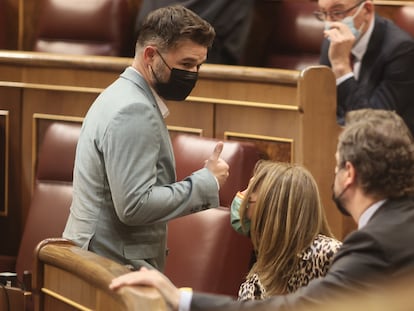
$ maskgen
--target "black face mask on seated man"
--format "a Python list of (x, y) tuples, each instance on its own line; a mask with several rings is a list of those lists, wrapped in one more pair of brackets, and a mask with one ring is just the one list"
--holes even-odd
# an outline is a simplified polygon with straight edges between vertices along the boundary
[(351, 216), (349, 212), (347, 211), (342, 202), (342, 197), (345, 192), (348, 188), (349, 187), (346, 187), (342, 190), (340, 194), (336, 196), (334, 188), (334, 184), (332, 184), (332, 199), (334, 202), (337, 208), (341, 213), (342, 214), (346, 216)]
[(167, 100), (171, 100), (182, 101), (190, 94), (194, 87), (197, 81), (198, 77), (198, 72), (194, 72), (175, 68), (171, 68), (165, 61), (161, 55), (157, 50), (157, 52), (166, 66), (170, 69), (171, 72), (170, 77), (168, 82), (160, 82), (158, 78), (152, 68), (151, 69), (156, 80), (155, 89), (159, 96), (160, 96)]

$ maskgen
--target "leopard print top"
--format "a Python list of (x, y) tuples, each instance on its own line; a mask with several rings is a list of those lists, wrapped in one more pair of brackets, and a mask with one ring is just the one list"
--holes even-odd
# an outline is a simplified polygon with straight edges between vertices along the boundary
[[(334, 255), (343, 243), (335, 239), (319, 234), (315, 239), (312, 244), (299, 255), (302, 259), (299, 263), (298, 269), (296, 271), (289, 280), (287, 288), (289, 293), (296, 291), (299, 288), (308, 284), (311, 280), (325, 275), (331, 265)], [(238, 295), (238, 300), (257, 300), (267, 298), (266, 291), (260, 281), (259, 275), (255, 274), (254, 275), (241, 284)]]

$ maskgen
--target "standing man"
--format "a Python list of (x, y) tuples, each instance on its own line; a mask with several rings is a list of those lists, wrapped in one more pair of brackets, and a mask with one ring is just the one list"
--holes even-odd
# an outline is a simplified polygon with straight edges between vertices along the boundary
[(325, 39), (322, 44), (320, 62), (324, 65), (330, 66), (335, 74), (337, 85), (337, 119), (339, 124), (343, 125), (346, 112), (363, 108), (383, 109), (396, 111), (404, 120), (414, 135), (414, 104), (412, 100), (414, 92), (414, 39), (390, 21), (375, 14), (374, 3), (370, 0), (318, 0), (320, 10), (315, 12), (315, 16), (320, 20), (325, 22)]
[(136, 53), (132, 66), (126, 69), (117, 80), (100, 95), (89, 109), (84, 121), (76, 152), (73, 187), (73, 201), (63, 237), (73, 240), (76, 244), (120, 263), (135, 267), (146, 266), (163, 270), (166, 250), (166, 222), (174, 218), (219, 205), (218, 190), (228, 177), (228, 165), (220, 157), (223, 144), (219, 143), (203, 168), (195, 172), (183, 181), (176, 182), (174, 157), (168, 131), (164, 119), (169, 114), (164, 100), (184, 100), (192, 90), (197, 80), (199, 68), (206, 61), (207, 51), (213, 41), (215, 33), (211, 25), (189, 10), (181, 6), (171, 6), (154, 11), (145, 20), (136, 44)]
[(261, 301), (237, 302), (228, 297), (180, 291), (163, 275), (154, 270), (143, 269), (137, 272), (129, 273), (114, 279), (110, 287), (116, 289), (125, 284), (143, 284), (157, 287), (173, 310), (299, 310), (301, 306), (317, 307), (336, 300), (341, 295), (353, 294), (351, 297), (391, 283), (394, 279), (398, 279), (414, 269), (414, 248), (412, 239), (414, 235), (414, 144), (413, 139), (405, 123), (395, 112), (383, 110), (362, 110), (350, 112), (345, 129), (340, 135), (337, 148), (333, 198), (341, 212), (352, 217), (358, 225), (358, 229), (350, 234), (344, 241), (342, 246), (335, 255), (331, 266), (325, 276), (311, 281), (304, 287), (292, 294), (272, 297)]

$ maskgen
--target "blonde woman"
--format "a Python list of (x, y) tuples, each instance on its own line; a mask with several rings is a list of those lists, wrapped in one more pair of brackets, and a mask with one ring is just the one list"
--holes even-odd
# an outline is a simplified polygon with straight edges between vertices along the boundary
[(334, 255), (342, 243), (335, 239), (328, 225), (325, 213), (320, 201), (319, 192), (315, 181), (311, 174), (303, 167), (286, 163), (263, 161), (256, 166), (255, 171), (247, 189), (237, 194), (232, 204), (232, 225), (239, 232), (250, 235), (257, 258), (239, 291), (239, 300), (263, 299), (267, 297), (294, 292), (299, 288), (308, 284), (310, 280), (325, 275), (332, 261)]

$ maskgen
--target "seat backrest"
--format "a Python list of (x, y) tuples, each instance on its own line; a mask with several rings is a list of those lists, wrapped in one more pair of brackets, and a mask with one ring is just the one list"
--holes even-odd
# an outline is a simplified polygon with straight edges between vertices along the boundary
[(314, 0), (279, 0), (275, 1), (256, 1), (251, 28), (243, 58), (243, 65), (283, 69), (300, 70), (312, 65), (319, 65), (320, 50), (323, 38), (324, 23), (316, 19), (312, 12), (318, 9), (318, 2)]
[(403, 29), (409, 33), (413, 36), (414, 36), (414, 5), (403, 5), (397, 9), (393, 18), (394, 22), (395, 21), (396, 25)]
[[(229, 207), (237, 191), (242, 190), (246, 188), (253, 171), (254, 166), (260, 158), (260, 154), (257, 148), (253, 143), (233, 141), (224, 141), (224, 147), (221, 156), (230, 166), (228, 179), (224, 186), (220, 190), (220, 206)], [(177, 180), (181, 180), (188, 176), (195, 171), (203, 167), (205, 162), (213, 152), (215, 146), (219, 140), (217, 139), (202, 137), (194, 135), (180, 134), (176, 134), (172, 139), (173, 148), (175, 157), (176, 165)]]
[(207, 210), (175, 219), (169, 222), (168, 229), (168, 254), (165, 269), (165, 273), (177, 287), (188, 286), (198, 291), (236, 296), (240, 285), (244, 280), (246, 275), (249, 270), (252, 253), (252, 247), (250, 239), (235, 232), (230, 224), (230, 212), (228, 208), (221, 207)]
[[(177, 286), (190, 286), (196, 290), (236, 296), (240, 285), (244, 279), (249, 269), (252, 252), (252, 247), (250, 239), (235, 232), (230, 223), (230, 211), (229, 206), (237, 191), (245, 189), (252, 175), (254, 166), (261, 156), (255, 144), (235, 141), (225, 141), (221, 156), (230, 165), (230, 174), (226, 183), (220, 190), (220, 207), (207, 210), (169, 221), (167, 243), (169, 251), (166, 262), (165, 273)], [(212, 153), (216, 144), (220, 140), (192, 135), (178, 134), (172, 138), (176, 164), (177, 179), (181, 180), (204, 166), (204, 162)]]
[(69, 1), (65, 0), (41, 0), (39, 11), (38, 28), (35, 35), (34, 50), (41, 52), (114, 56), (133, 56), (134, 43), (133, 36), (133, 16), (128, 0), (73, 0)]
[(316, 19), (312, 12), (318, 9), (318, 5), (317, 1), (296, 1), (284, 0), (279, 2), (274, 11), (275, 26), (270, 39), (266, 63), (266, 67), (293, 69), (301, 70), (311, 65), (319, 65), (320, 50), (323, 39), (323, 34), (324, 24)]
[(18, 277), (22, 276), (25, 270), (32, 271), (33, 251), (38, 243), (46, 238), (55, 237), (60, 237), (63, 231), (69, 212), (70, 205), (72, 200), (72, 179), (75, 154), (76, 147), (80, 132), (81, 124), (65, 122), (60, 121), (52, 123), (47, 129), (37, 157), (37, 167), (34, 188), (27, 218), (22, 237), (17, 257), (16, 266), (16, 270)]

